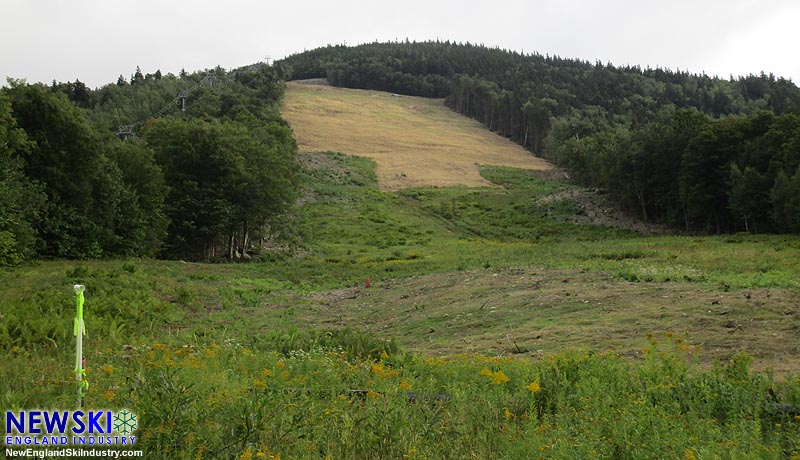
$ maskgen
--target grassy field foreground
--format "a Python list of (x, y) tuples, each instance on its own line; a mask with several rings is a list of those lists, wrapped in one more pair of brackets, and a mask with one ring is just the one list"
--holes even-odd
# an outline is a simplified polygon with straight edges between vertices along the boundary
[(378, 189), (371, 161), (337, 154), (305, 155), (307, 170), (304, 202), (296, 223), (297, 250), (265, 255), (260, 263), (216, 265), (144, 260), (35, 263), (0, 273), (0, 399), (2, 409), (74, 407), (75, 388), (71, 371), (73, 299), (70, 286), (79, 281), (87, 286), (88, 408), (131, 408), (139, 417), (139, 443), (147, 458), (329, 458), (333, 459), (544, 458), (798, 458), (800, 454), (800, 379), (797, 374), (800, 239), (796, 237), (739, 235), (716, 237), (648, 236), (573, 222), (580, 210), (575, 202), (552, 199), (573, 187), (518, 169), (485, 166), (480, 173), (496, 187), (418, 188), (390, 194)]

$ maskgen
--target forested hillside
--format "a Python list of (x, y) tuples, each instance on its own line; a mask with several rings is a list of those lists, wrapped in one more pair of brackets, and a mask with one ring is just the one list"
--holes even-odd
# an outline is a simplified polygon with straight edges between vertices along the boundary
[(800, 105), (800, 89), (791, 81), (765, 74), (723, 79), (658, 68), (623, 67), (536, 54), (526, 54), (474, 45), (439, 42), (374, 43), (354, 47), (329, 46), (291, 56), (280, 62), (291, 67), (294, 79), (325, 77), (332, 85), (444, 98), (449, 106), (484, 123), (490, 129), (567, 168), (582, 183), (606, 190), (621, 204), (645, 220), (661, 222), (690, 231), (727, 232), (800, 231)]
[(196, 74), (167, 75), (134, 73), (129, 82), (124, 78), (93, 91), (79, 81), (46, 85), (12, 81), (0, 93), (0, 231), (0, 266), (14, 264), (30, 257), (83, 258), (156, 255), (196, 260), (245, 257), (253, 242), (280, 232), (282, 218), (296, 197), (295, 141), (286, 122), (281, 118), (277, 107), (283, 92), (285, 76), (281, 68), (258, 65), (228, 73), (219, 68)]

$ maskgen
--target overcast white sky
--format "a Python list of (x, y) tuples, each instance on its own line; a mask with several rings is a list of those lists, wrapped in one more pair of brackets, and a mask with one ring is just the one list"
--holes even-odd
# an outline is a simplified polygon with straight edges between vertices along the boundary
[(121, 73), (128, 79), (138, 64), (144, 73), (191, 71), (214, 67), (232, 68), (329, 44), (352, 44), (399, 39), (423, 40), (440, 38), (588, 60), (686, 70), (725, 77), (765, 71), (800, 82), (799, 36), (800, 4), (797, 0), (571, 0), (455, 1), (409, 0), (388, 2), (351, 0), (259, 1), (229, 0), (0, 0), (0, 77), (24, 78), (30, 82), (71, 81), (77, 78), (94, 88), (115, 81)]

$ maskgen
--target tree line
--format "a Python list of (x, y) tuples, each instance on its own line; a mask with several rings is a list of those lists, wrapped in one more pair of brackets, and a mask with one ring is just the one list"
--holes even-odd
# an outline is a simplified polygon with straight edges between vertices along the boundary
[[(260, 64), (228, 73), (219, 68), (180, 76), (156, 74), (144, 76), (138, 68), (128, 83), (124, 78), (93, 91), (79, 81), (46, 85), (11, 80), (0, 94), (0, 265), (12, 265), (31, 257), (83, 258), (131, 256), (156, 256), (194, 260), (247, 257), (247, 252), (259, 247), (259, 242), (279, 234), (297, 193), (296, 145), (287, 123), (281, 118), (278, 108), (286, 76), (284, 67)], [(215, 87), (199, 87), (188, 96), (184, 108), (151, 117), (183, 91), (194, 86), (208, 74), (217, 74), (226, 84)], [(136, 123), (135, 136), (122, 140), (115, 135), (118, 125)]]
[(659, 68), (621, 67), (605, 64), (442, 41), (416, 43), (407, 41), (367, 44), (353, 47), (329, 46), (291, 56), (280, 62), (291, 67), (294, 78), (325, 78), (333, 85), (443, 98), (448, 106), (485, 124), (490, 129), (567, 168), (581, 183), (605, 189), (620, 203), (646, 220), (660, 222), (691, 231), (727, 232), (738, 231), (798, 231), (796, 223), (800, 209), (791, 195), (797, 182), (799, 149), (796, 116), (800, 111), (800, 89), (789, 80), (765, 74), (724, 79)]

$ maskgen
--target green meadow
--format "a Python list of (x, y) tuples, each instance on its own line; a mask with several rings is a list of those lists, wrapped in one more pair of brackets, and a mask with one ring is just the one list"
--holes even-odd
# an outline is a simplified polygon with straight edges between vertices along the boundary
[(144, 259), (105, 261), (38, 261), (0, 272), (0, 401), (3, 410), (75, 408), (72, 323), (75, 307), (72, 284), (86, 284), (86, 336), (84, 343), (90, 385), (85, 407), (129, 409), (138, 414), (137, 445), (148, 458), (272, 459), (609, 458), (635, 459), (800, 458), (800, 237), (785, 235), (653, 235), (585, 223), (583, 204), (571, 198), (577, 187), (537, 172), (485, 165), (480, 172), (492, 187), (433, 187), (387, 192), (378, 189), (372, 160), (335, 153), (304, 154), (304, 196), (289, 225), (292, 243), (261, 254), (252, 263), (204, 264)]

